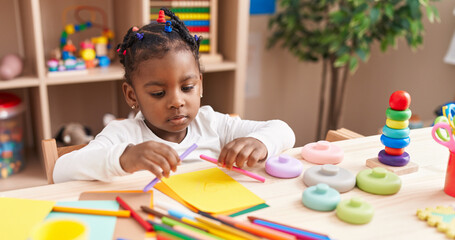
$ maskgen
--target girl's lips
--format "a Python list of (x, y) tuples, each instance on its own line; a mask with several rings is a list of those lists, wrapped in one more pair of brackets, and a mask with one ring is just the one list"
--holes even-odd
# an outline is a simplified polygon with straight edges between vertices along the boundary
[(176, 125), (184, 124), (187, 121), (188, 117), (183, 115), (178, 115), (180, 116), (175, 116), (169, 119), (169, 123), (170, 122)]

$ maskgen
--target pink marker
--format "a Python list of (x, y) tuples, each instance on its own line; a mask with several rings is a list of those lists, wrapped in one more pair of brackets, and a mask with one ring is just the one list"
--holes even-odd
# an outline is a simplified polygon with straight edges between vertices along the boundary
[[(248, 171), (239, 168), (234, 166), (232, 169), (232, 171), (234, 171), (250, 177), (262, 182), (265, 182), (265, 178), (263, 177)], [(219, 164), (218, 163), (217, 159), (201, 154), (200, 157), (200, 158), (213, 163), (215, 164)]]

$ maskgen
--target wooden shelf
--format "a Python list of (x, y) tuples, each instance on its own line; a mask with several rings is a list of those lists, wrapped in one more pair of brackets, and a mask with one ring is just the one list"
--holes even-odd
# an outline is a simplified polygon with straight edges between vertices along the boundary
[(53, 73), (49, 73), (45, 79), (46, 85), (54, 85), (71, 84), (93, 82), (99, 82), (104, 81), (119, 80), (123, 79), (124, 72), (123, 67), (118, 64), (114, 64), (106, 68), (99, 68), (99, 67), (91, 69), (80, 71), (70, 71)]
[(14, 79), (8, 80), (4, 80), (0, 82), (0, 89), (11, 89), (20, 88), (35, 87), (39, 86), (39, 78), (34, 76), (21, 76), (19, 77)]

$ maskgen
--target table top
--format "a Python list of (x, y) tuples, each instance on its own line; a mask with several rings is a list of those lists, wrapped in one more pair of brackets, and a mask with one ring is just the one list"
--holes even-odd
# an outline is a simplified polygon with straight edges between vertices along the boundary
[[(279, 179), (268, 175), (262, 166), (247, 170), (254, 172), (266, 178), (265, 184), (235, 172), (223, 170), (247, 188), (266, 201), (269, 206), (271, 206), (236, 218), (246, 221), (246, 215), (254, 216), (326, 234), (335, 239), (447, 239), (444, 234), (431, 227), (424, 221), (419, 220), (416, 216), (417, 209), (440, 206), (455, 206), (455, 198), (446, 195), (443, 191), (445, 176), (449, 154), (448, 149), (436, 143), (431, 136), (431, 128), (415, 129), (410, 132), (411, 144), (405, 149), (411, 155), (411, 161), (419, 165), (417, 172), (400, 176), (402, 181), (402, 186), (399, 192), (393, 195), (383, 196), (366, 193), (357, 188), (340, 195), (342, 200), (354, 197), (361, 197), (372, 205), (375, 210), (373, 218), (368, 224), (360, 225), (354, 225), (343, 222), (336, 217), (335, 211), (327, 212), (319, 212), (306, 208), (301, 201), (302, 194), (306, 187), (302, 180), (302, 175), (292, 179)], [(76, 181), (2, 192), (0, 192), (0, 197), (10, 197), (62, 201), (73, 201), (79, 198), (80, 193), (87, 191), (130, 190), (140, 190), (154, 177), (150, 172), (142, 171), (116, 179), (112, 182), (86, 181)], [(379, 139), (380, 135), (336, 142), (333, 142), (344, 150), (344, 159), (338, 166), (346, 169), (355, 174), (362, 170), (367, 168), (365, 164), (366, 160), (377, 156), (378, 152), (384, 148)], [(213, 163), (202, 162), (180, 165), (176, 174), (205, 169), (214, 167)], [(158, 191), (154, 189), (154, 202), (161, 201), (174, 201)], [(288, 150), (286, 153), (298, 159), (303, 159), (300, 155), (301, 147)], [(303, 160), (304, 170), (314, 165)]]

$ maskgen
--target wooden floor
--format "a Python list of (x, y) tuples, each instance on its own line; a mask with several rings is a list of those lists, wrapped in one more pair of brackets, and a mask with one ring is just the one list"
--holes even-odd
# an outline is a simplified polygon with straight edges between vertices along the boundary
[(46, 185), (47, 183), (44, 168), (41, 164), (39, 158), (33, 157), (28, 157), (26, 164), (23, 170), (16, 174), (14, 174), (5, 179), (0, 179), (0, 197), (1, 195), (1, 191), (37, 186)]

